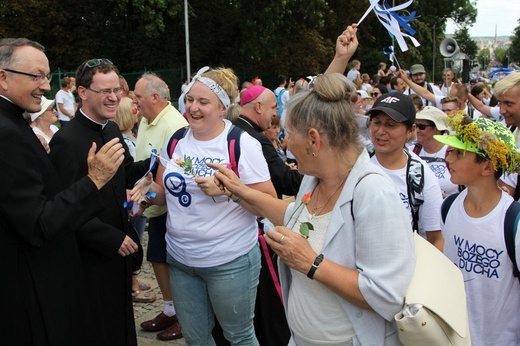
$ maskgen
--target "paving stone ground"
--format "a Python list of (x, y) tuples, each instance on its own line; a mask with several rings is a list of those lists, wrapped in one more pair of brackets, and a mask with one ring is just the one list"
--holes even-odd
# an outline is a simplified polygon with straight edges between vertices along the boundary
[[(187, 346), (183, 338), (170, 341), (162, 341), (157, 339), (155, 335), (159, 332), (146, 332), (140, 328), (140, 324), (145, 321), (152, 319), (162, 311), (163, 305), (163, 298), (156, 280), (151, 264), (145, 260), (140, 273), (138, 279), (151, 285), (151, 289), (144, 292), (151, 292), (155, 294), (157, 298), (155, 302), (151, 303), (133, 303), (136, 326), (138, 346), (167, 346), (171, 345), (180, 346)], [(148, 233), (144, 231), (142, 243), (145, 253), (148, 241)]]

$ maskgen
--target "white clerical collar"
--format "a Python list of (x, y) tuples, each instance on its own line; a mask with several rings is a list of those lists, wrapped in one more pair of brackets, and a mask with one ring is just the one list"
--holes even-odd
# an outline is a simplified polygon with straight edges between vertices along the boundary
[(104, 127), (108, 124), (108, 120), (107, 120), (103, 123), (98, 122), (89, 117), (82, 109), (83, 108), (80, 108), (80, 112), (88, 119), (96, 124), (100, 125), (104, 130)]

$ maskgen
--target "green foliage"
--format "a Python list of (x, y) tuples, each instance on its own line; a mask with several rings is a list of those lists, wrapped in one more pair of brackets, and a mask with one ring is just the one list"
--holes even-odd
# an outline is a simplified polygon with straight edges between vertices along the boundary
[(491, 60), (491, 56), (490, 51), (488, 48), (484, 48), (478, 53), (477, 60), (482, 69), (488, 68), (487, 67)]
[[(333, 56), (336, 37), (350, 24), (358, 21), (369, 6), (369, 1), (315, 0), (190, 0), (189, 5), (190, 52), (192, 72), (204, 65), (232, 67), (242, 81), (260, 75), (267, 87), (276, 87), (275, 76), (282, 73), (296, 78), (324, 72)], [(45, 45), (52, 70), (73, 71), (85, 60), (95, 57), (106, 57), (112, 60), (123, 73), (146, 70), (177, 69), (185, 66), (185, 41), (184, 0), (25, 0), (2, 0), (0, 4), (0, 37), (27, 37)], [(476, 10), (471, 0), (415, 0), (408, 11), (416, 10), (420, 17), (409, 24), (418, 31), (415, 36), (422, 45), (416, 48), (408, 41), (410, 49), (402, 53), (394, 43), (397, 58), (404, 69), (415, 63), (422, 63), (430, 73), (434, 68), (437, 76), (442, 69), (443, 61), (438, 51), (447, 18), (468, 26), (475, 22)], [(381, 51), (392, 43), (391, 37), (371, 12), (360, 27), (358, 33), (360, 44), (354, 57), (362, 62), (362, 73), (376, 74), (378, 62), (383, 61), (390, 65), (387, 57)], [(516, 29), (516, 61), (520, 61), (520, 29)], [(172, 88), (172, 95), (176, 94), (180, 83)], [(402, 4), (406, 0), (392, 0), (395, 5)], [(170, 77), (181, 79), (181, 75)]]
[(520, 18), (518, 21), (519, 25), (514, 29), (513, 34), (511, 38), (511, 45), (509, 49), (509, 58), (511, 62), (513, 62), (520, 63)]
[(508, 49), (499, 48), (495, 48), (494, 50), (494, 54), (497, 60), (500, 61), (501, 64), (506, 67), (508, 66)]
[(472, 39), (469, 34), (468, 27), (465, 26), (458, 29), (455, 33), (454, 38), (459, 46), (461, 52), (466, 54), (472, 59), (475, 57), (478, 51), (478, 46), (476, 42)]

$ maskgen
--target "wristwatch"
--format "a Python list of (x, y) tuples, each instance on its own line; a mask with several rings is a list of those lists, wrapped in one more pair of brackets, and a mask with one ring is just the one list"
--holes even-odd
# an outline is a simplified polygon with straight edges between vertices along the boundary
[(325, 255), (321, 254), (317, 256), (312, 265), (307, 275), (308, 278), (313, 279), (315, 272), (319, 267), (324, 258), (324, 256)]

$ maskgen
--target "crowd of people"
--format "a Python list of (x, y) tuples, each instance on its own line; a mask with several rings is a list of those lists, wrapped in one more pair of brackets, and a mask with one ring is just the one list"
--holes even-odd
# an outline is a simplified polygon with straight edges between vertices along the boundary
[[(231, 68), (201, 68), (183, 87), (178, 109), (170, 102), (170, 88), (158, 75), (145, 72), (131, 89), (109, 58), (93, 58), (81, 63), (74, 77), (64, 77), (54, 100), (43, 96), (50, 91), (51, 70), (42, 45), (26, 39), (0, 39), (0, 132), (5, 150), (1, 160), (6, 187), (0, 191), (0, 261), (5, 264), (7, 285), (0, 285), (0, 292), (10, 297), (4, 310), (9, 318), (0, 328), (0, 334), (7, 344), (36, 345), (137, 345), (133, 303), (151, 303), (157, 299), (137, 277), (143, 257), (151, 263), (165, 304), (158, 316), (139, 325), (162, 340), (185, 338), (187, 345), (400, 345), (394, 316), (402, 307), (416, 265), (412, 231), (416, 231), (460, 268), (465, 282), (472, 345), (520, 345), (520, 281), (518, 275), (520, 236), (507, 241), (505, 219), (518, 197), (520, 102), (520, 73), (512, 73), (490, 88), (482, 84), (467, 85), (456, 80), (452, 70), (444, 69), (440, 85), (428, 82), (423, 64), (413, 64), (408, 71), (381, 63), (373, 77), (363, 72), (361, 60), (351, 60), (358, 47), (356, 23), (350, 26), (336, 39), (336, 53), (324, 74), (294, 81), (281, 74), (277, 88), (269, 90), (258, 76), (241, 85)], [(149, 232), (146, 256), (140, 243), (145, 231)]]

